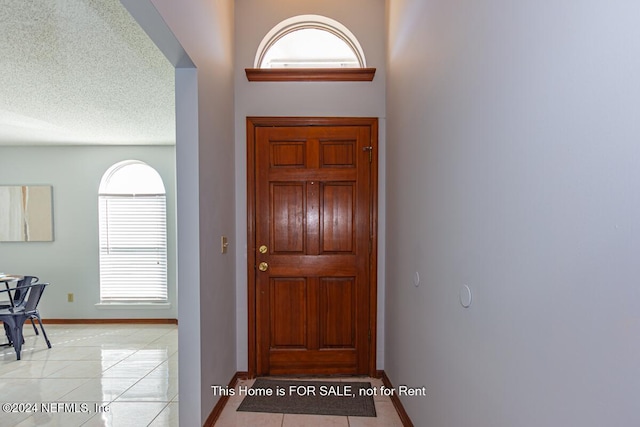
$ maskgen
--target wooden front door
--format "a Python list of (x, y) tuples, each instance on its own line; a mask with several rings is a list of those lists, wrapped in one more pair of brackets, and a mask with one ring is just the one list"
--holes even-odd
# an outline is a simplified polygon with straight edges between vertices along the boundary
[(314, 374), (358, 374), (373, 375), (375, 371), (376, 263), (377, 119), (295, 118), (248, 118), (248, 179), (249, 235), (248, 253), (249, 275), (249, 375)]

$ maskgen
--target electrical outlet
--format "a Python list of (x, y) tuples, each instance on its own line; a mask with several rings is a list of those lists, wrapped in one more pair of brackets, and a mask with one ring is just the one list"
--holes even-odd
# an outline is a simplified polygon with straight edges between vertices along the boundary
[(74, 302), (74, 294), (72, 293), (68, 293), (68, 302)]

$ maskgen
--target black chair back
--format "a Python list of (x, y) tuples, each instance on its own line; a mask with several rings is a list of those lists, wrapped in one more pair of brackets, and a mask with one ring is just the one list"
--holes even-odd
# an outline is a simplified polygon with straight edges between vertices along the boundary
[(41, 298), (43, 292), (48, 283), (42, 283), (40, 284), (35, 284), (28, 288), (29, 292), (28, 293), (26, 302), (24, 308), (25, 313), (30, 313), (35, 311)]
[(22, 305), (28, 292), (28, 289), (23, 289), (26, 287), (30, 286), (30, 285), (38, 282), (39, 278), (35, 276), (24, 276), (16, 285), (16, 289), (13, 296), (14, 304), (16, 306)]

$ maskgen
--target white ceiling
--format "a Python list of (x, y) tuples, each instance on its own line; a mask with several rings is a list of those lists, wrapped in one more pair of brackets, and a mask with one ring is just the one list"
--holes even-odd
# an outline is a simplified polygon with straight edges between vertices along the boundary
[(129, 14), (118, 0), (2, 0), (0, 11), (0, 145), (101, 144), (175, 144), (174, 68)]

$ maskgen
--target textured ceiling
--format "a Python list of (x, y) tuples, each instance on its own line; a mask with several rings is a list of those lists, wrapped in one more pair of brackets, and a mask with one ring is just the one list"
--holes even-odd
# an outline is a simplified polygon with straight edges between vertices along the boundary
[(175, 144), (174, 68), (129, 14), (118, 0), (2, 0), (0, 11), (0, 145), (46, 144)]

